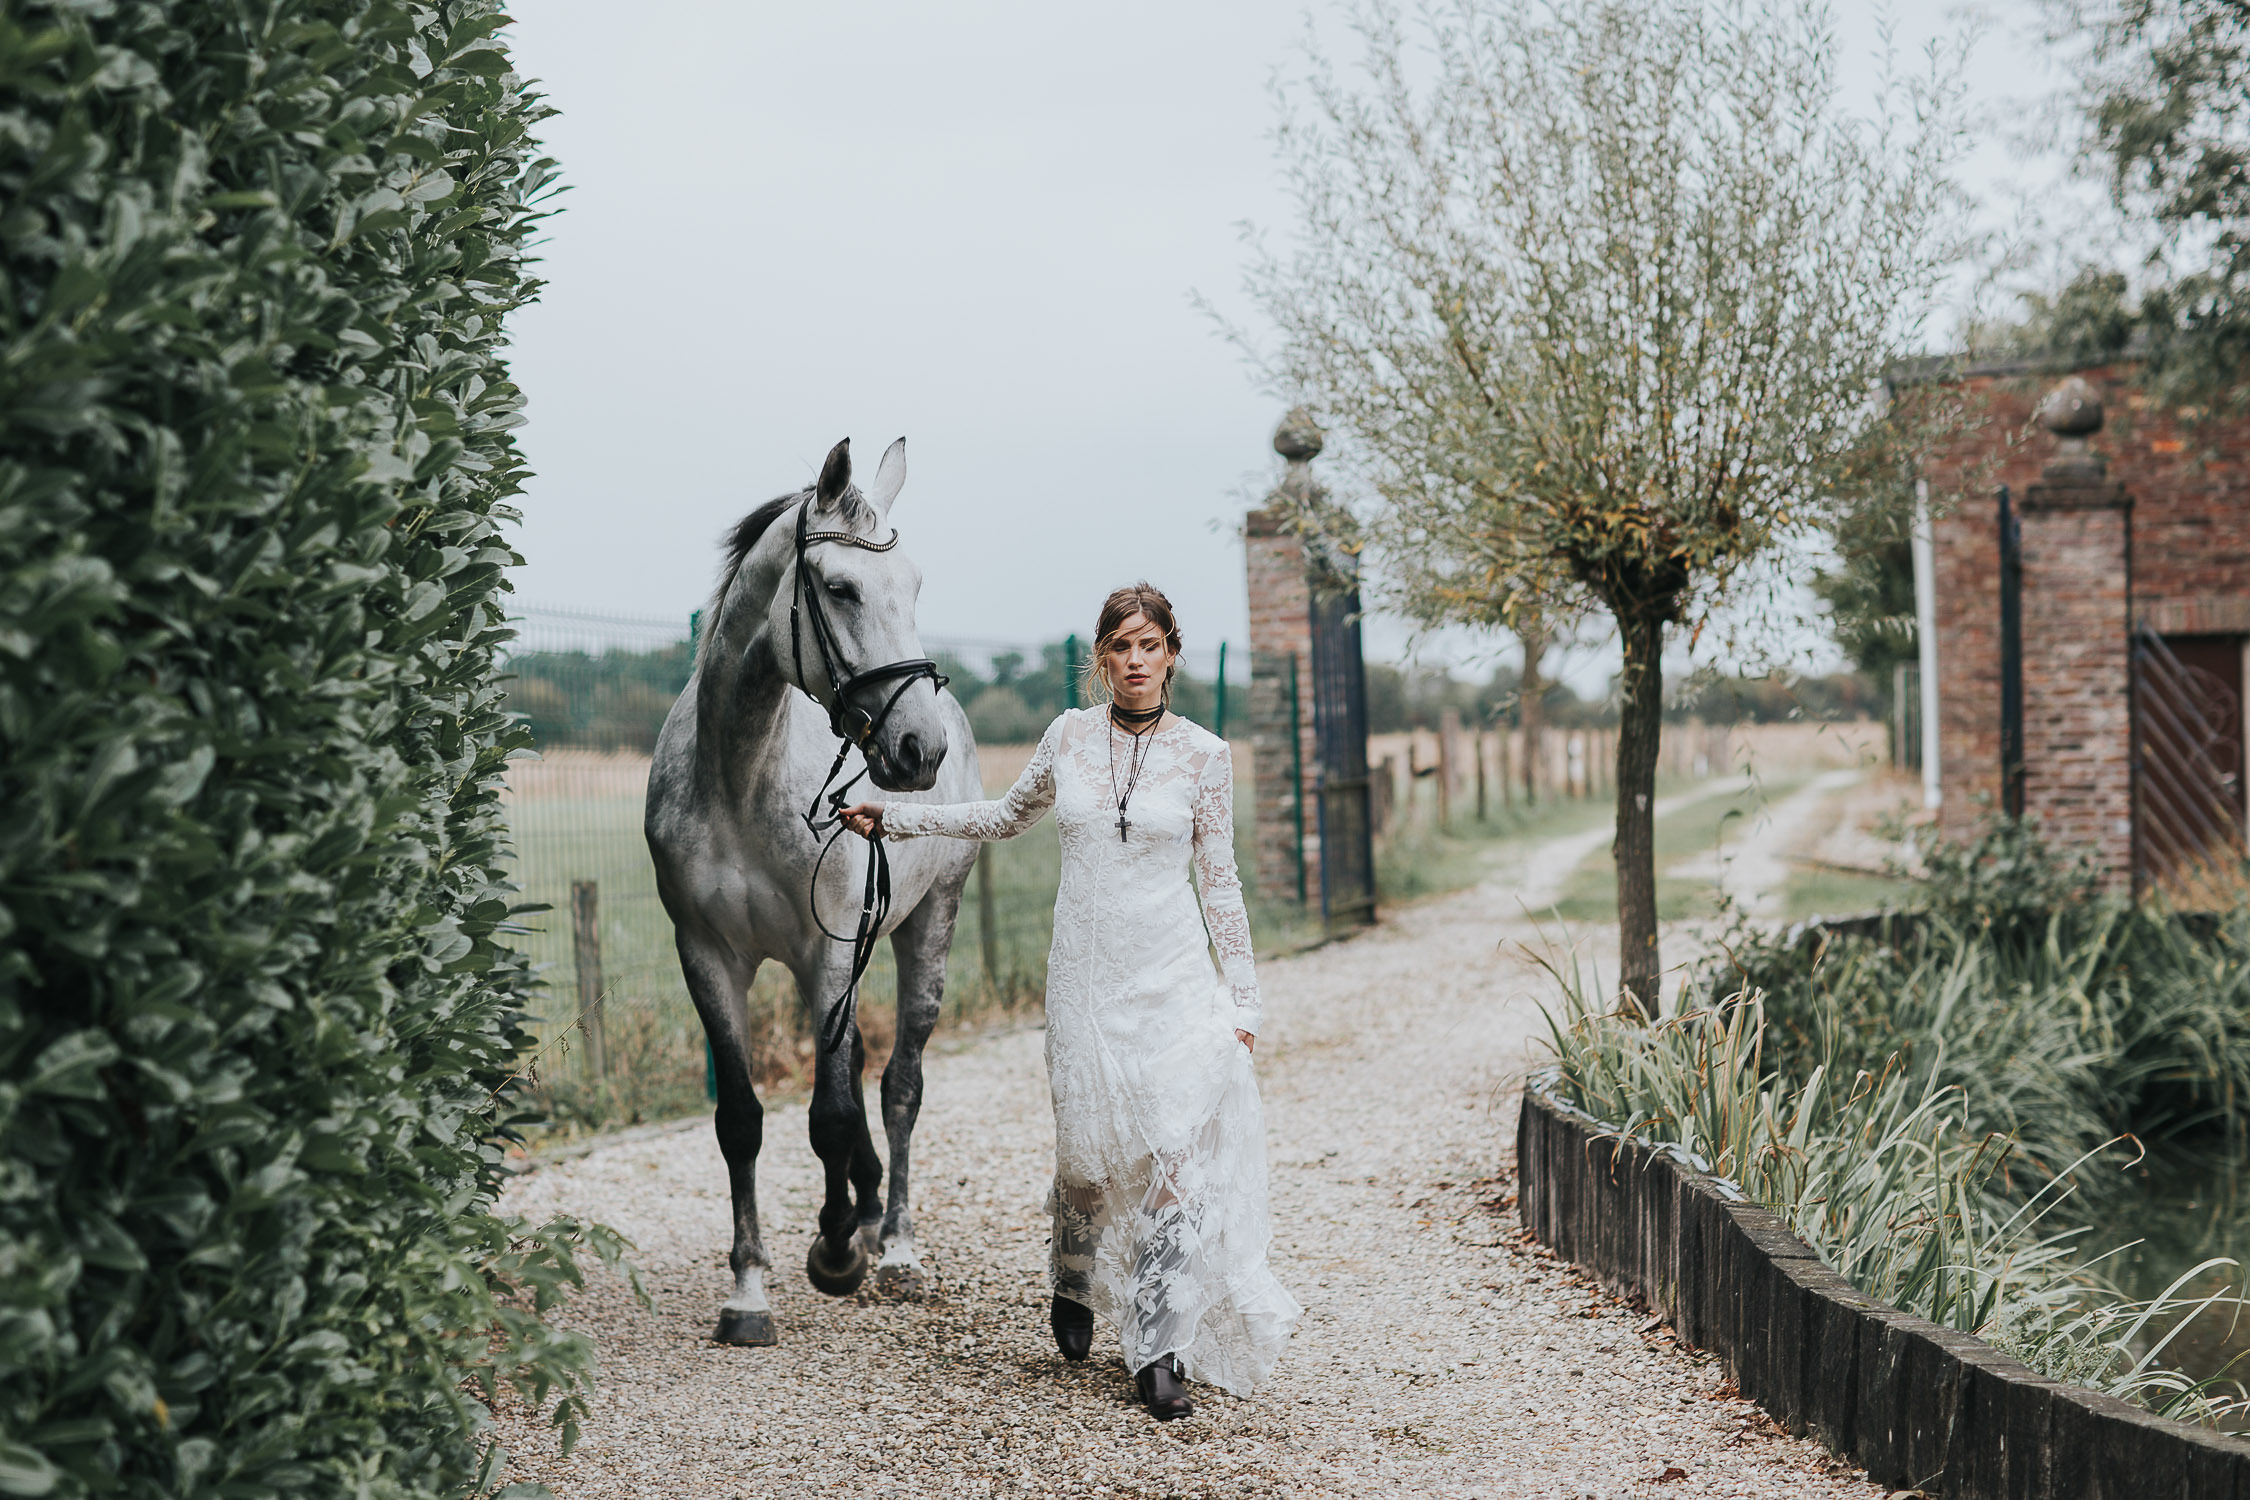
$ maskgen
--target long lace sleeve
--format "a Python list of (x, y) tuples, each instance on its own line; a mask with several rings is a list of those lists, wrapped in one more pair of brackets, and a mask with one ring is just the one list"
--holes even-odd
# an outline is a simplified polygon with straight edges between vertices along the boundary
[(1234, 852), (1233, 801), (1231, 752), (1221, 743), (1198, 778), (1194, 804), (1194, 863), (1206, 926), (1235, 1003), (1237, 1028), (1256, 1035), (1262, 1018), (1262, 1006), (1255, 974), (1251, 934)]
[(884, 805), (883, 827), (886, 837), (899, 838), (940, 835), (988, 842), (1013, 838), (1033, 827), (1055, 802), (1053, 764), (1062, 721), (1058, 719), (1047, 729), (1022, 773), (1004, 796), (998, 800), (948, 804), (893, 802)]

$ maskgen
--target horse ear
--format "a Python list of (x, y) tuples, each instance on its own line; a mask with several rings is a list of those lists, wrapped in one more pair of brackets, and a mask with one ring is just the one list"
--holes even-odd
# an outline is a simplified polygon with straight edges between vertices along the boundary
[(846, 438), (838, 442), (827, 455), (815, 488), (816, 508), (826, 509), (835, 507), (850, 486), (851, 473), (850, 440)]
[(865, 497), (878, 514), (886, 518), (906, 478), (905, 441), (903, 435), (889, 446), (884, 454), (873, 482)]

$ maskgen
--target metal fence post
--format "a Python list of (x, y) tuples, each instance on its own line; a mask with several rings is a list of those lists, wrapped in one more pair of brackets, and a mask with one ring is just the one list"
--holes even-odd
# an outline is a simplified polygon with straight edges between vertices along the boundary
[(1305, 839), (1304, 774), (1302, 747), (1302, 724), (1300, 711), (1298, 659), (1293, 651), (1289, 656), (1288, 695), (1294, 813), (1297, 901), (1301, 908), (1308, 901), (1308, 885)]
[(2000, 599), (1999, 606), (2001, 773), (2003, 810), (2009, 819), (2020, 819), (2024, 809), (2025, 761), (2023, 711), (2023, 653), (2021, 619), (2021, 532), (2008, 486), (2002, 485), (1997, 494)]
[(1222, 740), (1226, 738), (1227, 694), (1226, 667), (1227, 644), (1223, 639), (1218, 645), (1218, 662), (1215, 683), (1214, 733)]
[(603, 985), (598, 914), (598, 882), (590, 880), (573, 881), (570, 896), (580, 1025), (586, 1039), (589, 1071), (596, 1082), (605, 1081), (607, 1074), (606, 1037), (602, 1012)]

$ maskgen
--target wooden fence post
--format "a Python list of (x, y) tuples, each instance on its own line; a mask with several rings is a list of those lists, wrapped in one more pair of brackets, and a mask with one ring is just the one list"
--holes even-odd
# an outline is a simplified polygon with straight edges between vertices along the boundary
[(598, 915), (598, 882), (591, 880), (573, 881), (570, 896), (580, 1027), (586, 1039), (589, 1072), (596, 1083), (607, 1080), (606, 1037), (602, 1010), (603, 986)]
[(1453, 735), (1449, 733), (1447, 719), (1441, 715), (1437, 736), (1437, 810), (1438, 826), (1442, 832), (1450, 827), (1450, 803), (1455, 771), (1451, 749)]
[(1485, 745), (1485, 730), (1480, 725), (1474, 735), (1476, 819), (1481, 823), (1487, 821), (1488, 815)]
[(988, 981), (996, 990), (998, 985), (998, 960), (995, 905), (992, 886), (992, 857), (990, 844), (980, 844), (976, 862), (976, 874), (979, 935), (983, 968)]

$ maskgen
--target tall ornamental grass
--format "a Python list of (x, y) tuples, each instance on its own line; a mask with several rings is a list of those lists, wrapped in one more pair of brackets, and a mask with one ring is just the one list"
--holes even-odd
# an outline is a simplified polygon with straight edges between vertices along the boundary
[(1645, 1028), (1597, 1004), (1577, 971), (1557, 973), (1563, 999), (1551, 1018), (1558, 1095), (1617, 1130), (1672, 1149), (1782, 1213), (1830, 1266), (1872, 1296), (1999, 1344), (2045, 1374), (2120, 1394), (2166, 1414), (2210, 1418), (2237, 1406), (2216, 1381), (2198, 1382), (2162, 1366), (2163, 1350), (2195, 1314), (2235, 1316), (2233, 1296), (2183, 1301), (2177, 1291), (2225, 1261), (2197, 1265), (2152, 1303), (2129, 1302), (2060, 1225), (2116, 1190), (2116, 1167), (2163, 1141), (2238, 1149), (2250, 1120), (2250, 910), (2189, 914), (2104, 896), (2091, 869), (2056, 855), (2029, 824), (1994, 822), (1970, 842), (1926, 848), (1913, 911), (1877, 932), (1735, 930), (1700, 1007)]
[(536, 292), (524, 248), (549, 171), (531, 135), (544, 109), (513, 72), (488, 0), (235, 0), (205, 4), (26, 0), (0, 8), (0, 946), (0, 1496), (455, 1496), (500, 1482), (484, 1401), (513, 1381), (568, 1426), (580, 1408), (589, 1351), (538, 1316), (577, 1279), (576, 1252), (617, 1246), (573, 1223), (531, 1227), (493, 1214), (530, 976), (503, 941), (512, 920), (497, 789), (511, 730), (493, 684), (521, 404), (501, 357), (506, 317)]
[(1921, 1074), (1961, 1090), (1970, 1128), (2012, 1135), (2022, 1165), (2052, 1173), (2116, 1136), (2155, 1146), (2174, 1139), (2241, 1146), (2250, 1123), (2250, 908), (2183, 914), (2154, 901), (2136, 905), (2102, 894), (2088, 868), (2054, 854), (2029, 824), (1996, 822), (1971, 843), (1931, 846), (1917, 890), (1919, 913), (1889, 935), (1735, 934), (1715, 989), (1755, 989), (1765, 994), (1767, 1059), (1774, 1069), (1800, 1078), (1832, 1056), (1861, 1068), (1879, 1068), (1894, 1054)]
[[(1750, 992), (1649, 1025), (1590, 999), (1593, 990), (1573, 971), (1562, 975), (1562, 1002), (1549, 1016), (1557, 1065), (1543, 1082), (1555, 1095), (1626, 1136), (1669, 1149), (1689, 1165), (1733, 1182), (1748, 1198), (1780, 1213), (1830, 1268), (1873, 1297), (1951, 1328), (1987, 1339), (2043, 1375), (2109, 1392), (2166, 1415), (2206, 1421), (2240, 1408), (2217, 1387), (2163, 1366), (2163, 1349), (2200, 1305), (2177, 1296), (2210, 1262), (2180, 1277), (2166, 1296), (2135, 1304), (2113, 1289), (2072, 1248), (2073, 1235), (2044, 1227), (2059, 1194), (2053, 1181), (2020, 1196), (2007, 1190), (2012, 1141), (1972, 1127), (1963, 1090), (1895, 1062), (1874, 1073), (1822, 1064), (1800, 1079), (1770, 1070), (1763, 1051), (1768, 1019), (1763, 998)], [(2158, 1340), (2147, 1339), (2152, 1323), (2170, 1329)]]

